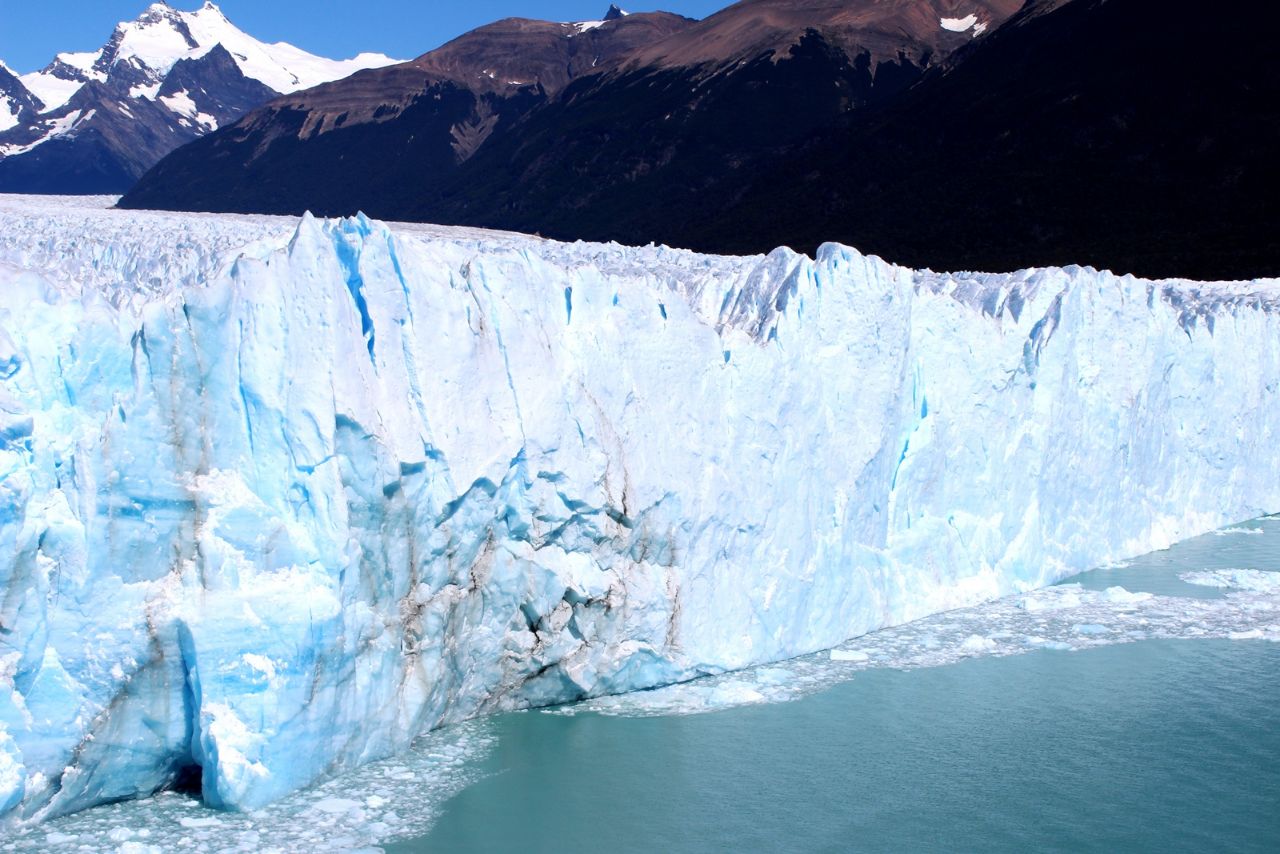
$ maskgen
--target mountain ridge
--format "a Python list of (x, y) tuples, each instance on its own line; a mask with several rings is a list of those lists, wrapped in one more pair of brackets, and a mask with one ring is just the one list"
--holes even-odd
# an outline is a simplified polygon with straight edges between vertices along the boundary
[(19, 76), (0, 71), (0, 192), (122, 193), (165, 154), (286, 91), (295, 91), (367, 67), (394, 63), (389, 57), (367, 53), (350, 60), (328, 60), (284, 43), (264, 44), (235, 27), (215, 4), (207, 0), (196, 12), (182, 12), (164, 3), (152, 3), (135, 20), (118, 23), (106, 43), (96, 52), (60, 53), (42, 70)]
[[(347, 79), (274, 100), (249, 114), (211, 145), (223, 159), (227, 149), (246, 153), (246, 170), (235, 182), (236, 190), (254, 205), (282, 213), (344, 209), (352, 197), (379, 195), (407, 205), (423, 186), (439, 182), (488, 142), (585, 75), (602, 73), (638, 46), (694, 24), (693, 20), (665, 12), (622, 14), (610, 20), (568, 23), (509, 17), (480, 27), (406, 63), (362, 72)], [(214, 198), (201, 192), (212, 184), (193, 184), (183, 203), (199, 208)], [(308, 197), (305, 204), (296, 204), (293, 194), (305, 187)]]
[[(633, 156), (629, 137), (656, 151), (635, 154), (636, 169), (664, 171), (670, 164), (684, 182), (702, 173), (746, 168), (758, 155), (793, 144), (842, 114), (907, 87), (935, 60), (981, 36), (975, 11), (965, 31), (947, 30), (947, 15), (978, 9), (984, 20), (1001, 20), (1022, 0), (925, 0), (928, 15), (902, 0), (833, 4), (831, 0), (748, 0), (700, 22), (665, 13), (644, 13), (575, 24), (505, 19), (470, 32), (406, 65), (360, 75), (279, 100), (245, 117), (238, 125), (162, 163), (123, 199), (123, 205), (221, 210), (252, 209), (272, 213), (349, 213), (357, 208), (384, 218), (467, 217), (467, 210), (425, 207), (443, 194), (466, 195), (466, 188), (455, 181), (463, 163), (494, 150), (487, 160), (494, 175), (502, 174), (513, 194), (520, 194), (522, 176), (511, 174), (526, 152), (535, 169), (549, 151), (553, 162), (584, 151), (586, 157)], [(635, 56), (677, 44), (690, 32), (726, 27), (744, 49), (727, 51), (724, 63), (635, 68)], [(874, 48), (861, 46), (852, 31), (841, 28), (851, 5), (875, 25)], [(434, 112), (407, 116), (409, 102), (423, 103), (414, 73), (441, 87), (430, 91)], [(781, 30), (777, 16), (785, 12), (788, 57), (798, 50), (799, 61), (780, 61), (775, 48)], [(617, 173), (592, 174), (593, 192), (627, 178), (626, 164)], [(727, 128), (753, 141), (747, 157), (720, 158), (743, 150), (726, 136)], [(540, 66), (552, 72), (517, 70), (510, 63), (528, 62), (529, 57), (554, 56)], [(591, 96), (602, 87), (625, 88), (624, 94), (602, 105)], [(815, 15), (833, 17), (838, 44), (823, 36)], [(540, 130), (544, 148), (534, 152), (521, 140), (532, 128)], [(563, 128), (547, 117), (565, 114), (565, 105), (573, 104), (572, 118)], [(580, 118), (596, 122), (589, 134), (576, 132)], [(547, 177), (540, 191), (555, 196), (557, 182)], [(450, 141), (424, 151), (424, 138)], [(590, 64), (575, 66), (565, 58), (576, 53)], [(398, 88), (377, 86), (378, 77), (396, 81)], [(609, 39), (619, 42), (602, 54), (599, 47)], [(519, 221), (526, 230), (538, 230), (538, 223)], [(183, 187), (181, 194), (156, 188)]]

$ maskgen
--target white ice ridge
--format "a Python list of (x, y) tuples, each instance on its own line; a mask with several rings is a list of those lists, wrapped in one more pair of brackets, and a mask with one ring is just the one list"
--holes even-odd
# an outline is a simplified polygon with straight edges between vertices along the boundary
[(12, 197), (0, 202), (0, 753), (0, 805), (16, 823), (152, 792), (198, 774), (208, 804), (252, 810), (335, 771), (399, 752), (421, 731), (487, 712), (631, 691), (821, 650), (873, 629), (1040, 586), (1074, 572), (1280, 508), (1280, 284), (1151, 283), (1073, 267), (998, 275), (918, 273), (830, 244), (811, 259), (780, 249), (766, 257), (720, 258), (667, 249), (557, 243), (510, 235), (337, 220), (135, 214)]

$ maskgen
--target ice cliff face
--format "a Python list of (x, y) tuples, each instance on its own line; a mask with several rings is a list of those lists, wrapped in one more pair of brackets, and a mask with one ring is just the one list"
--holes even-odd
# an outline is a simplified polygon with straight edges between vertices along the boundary
[(765, 258), (734, 259), (372, 223), (115, 213), (24, 200), (0, 204), (0, 810), (11, 822), (46, 817), (196, 779), (213, 805), (251, 809), (332, 772), (400, 749), (421, 730), (481, 713), (633, 690), (820, 649), (878, 627), (1018, 590), (1280, 507), (1280, 284), (1155, 283), (1079, 269), (959, 276), (914, 272), (829, 244), (813, 260), (780, 250)]

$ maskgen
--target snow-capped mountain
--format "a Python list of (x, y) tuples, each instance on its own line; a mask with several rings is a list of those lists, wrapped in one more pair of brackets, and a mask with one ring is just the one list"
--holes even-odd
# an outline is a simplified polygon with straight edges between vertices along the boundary
[(319, 57), (286, 43), (265, 44), (240, 30), (210, 1), (194, 12), (183, 12), (163, 3), (152, 4), (137, 20), (120, 23), (106, 44), (97, 52), (59, 53), (47, 67), (14, 80), (0, 70), (0, 190), (60, 192), (124, 192), (142, 172), (167, 152), (234, 119), (273, 97), (347, 76), (360, 70), (393, 64), (395, 60), (371, 52), (341, 61)]
[(395, 60), (378, 53), (363, 53), (352, 59), (338, 61), (317, 56), (286, 43), (264, 44), (235, 27), (212, 1), (193, 12), (182, 12), (162, 2), (152, 4), (137, 20), (120, 23), (105, 46), (95, 53), (60, 53), (45, 69), (22, 76), (23, 84), (44, 103), (46, 111), (64, 105), (83, 84), (92, 80), (105, 81), (118, 63), (129, 63), (141, 73), (135, 94), (155, 96), (155, 90), (177, 62), (200, 58), (218, 44), (228, 51), (243, 74), (283, 94), (348, 76), (358, 70), (392, 64)]

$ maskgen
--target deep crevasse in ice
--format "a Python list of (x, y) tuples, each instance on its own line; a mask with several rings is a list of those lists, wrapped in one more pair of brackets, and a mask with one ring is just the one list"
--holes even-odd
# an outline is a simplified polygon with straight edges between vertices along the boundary
[(377, 223), (117, 213), (28, 200), (0, 210), (0, 810), (12, 823), (151, 792), (197, 772), (211, 804), (251, 809), (332, 772), (397, 751), (423, 729), (486, 712), (638, 689), (821, 649), (875, 628), (1008, 593), (1280, 507), (1280, 288), (1275, 281), (1228, 285), (1154, 283), (1076, 268), (1003, 275), (947, 275), (909, 271), (831, 244), (814, 261), (786, 251), (744, 260)]

